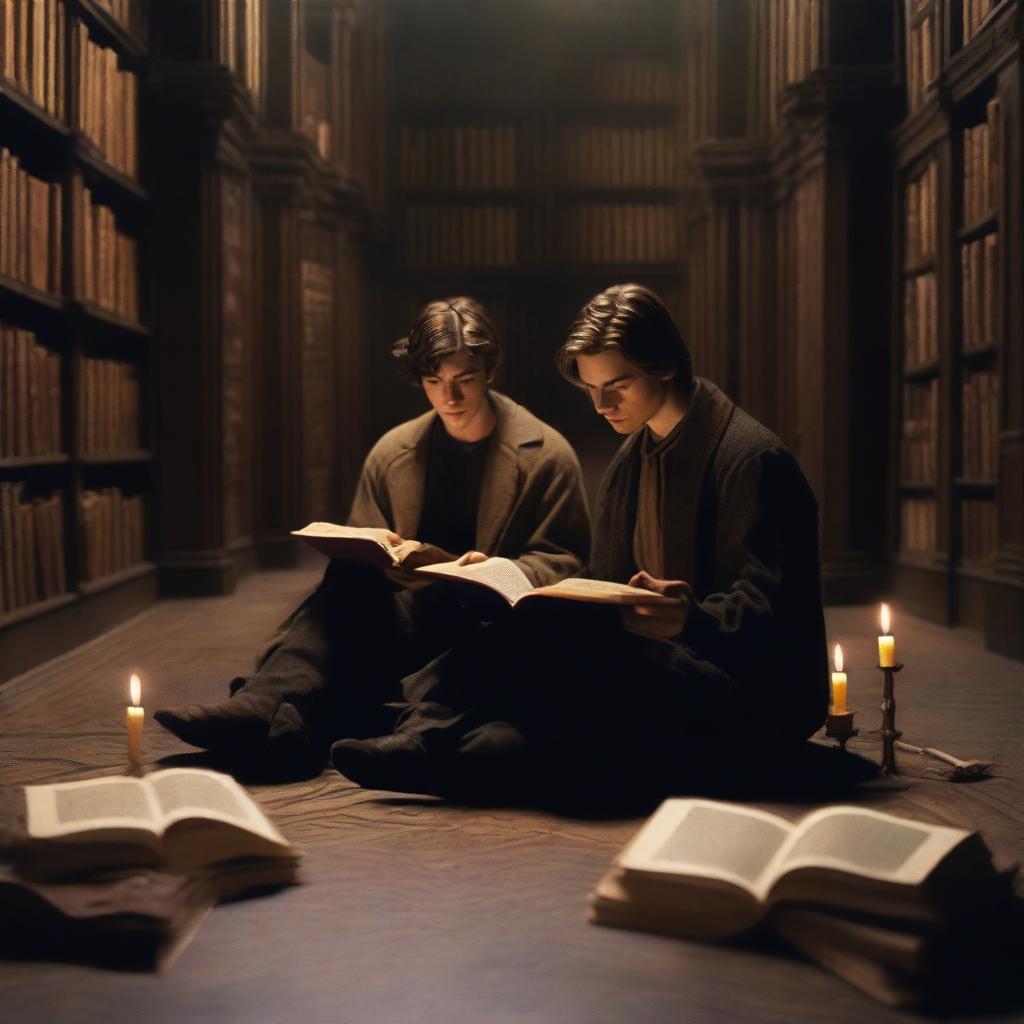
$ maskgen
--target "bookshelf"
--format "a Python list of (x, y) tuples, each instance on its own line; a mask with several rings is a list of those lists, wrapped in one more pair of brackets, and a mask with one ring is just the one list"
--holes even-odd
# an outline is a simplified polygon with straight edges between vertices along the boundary
[(151, 353), (140, 267), (147, 229), (148, 195), (139, 180), (140, 86), (148, 61), (137, 3), (126, 0), (11, 0), (4, 8), (0, 101), (0, 375), (0, 637), (6, 648), (4, 675), (19, 671), (37, 658), (42, 637), (46, 656), (79, 642), (156, 596), (150, 543), (152, 427), (148, 419)]
[(1021, 389), (1020, 299), (1004, 287), (1020, 273), (1021, 186), (1009, 172), (1020, 160), (1018, 5), (1010, 0), (909, 0), (904, 11), (907, 118), (895, 132), (899, 202), (896, 241), (903, 307), (893, 335), (899, 339), (894, 401), (899, 411), (895, 448), (900, 465), (894, 527), (899, 546), (894, 568), (894, 589), (912, 608), (938, 621), (970, 625), (983, 631), (989, 647), (1022, 657), (1019, 622), (1024, 618), (1024, 542), (1021, 536), (1022, 413), (1015, 392)]
[[(505, 340), (507, 355), (499, 386), (568, 433), (586, 424), (587, 408), (568, 401), (557, 376), (536, 373), (539, 338), (554, 342), (587, 298), (617, 280), (638, 280), (655, 286), (681, 319), (683, 145), (680, 136), (682, 70), (678, 54), (679, 14), (668, 5), (629, 5), (611, 1), (583, 11), (572, 5), (472, 5), (448, 0), (437, 5), (396, 3), (387, 75), (393, 123), (387, 137), (387, 201), (394, 227), (394, 242), (384, 254), (389, 280), (374, 371), (383, 382), (394, 375), (386, 360), (387, 338), (401, 336), (418, 304), (439, 296), (471, 293), (489, 308)], [(402, 410), (382, 405), (372, 427), (381, 432), (396, 416), (416, 411), (410, 401)], [(467, 16), (474, 22), (471, 45), (464, 36)]]

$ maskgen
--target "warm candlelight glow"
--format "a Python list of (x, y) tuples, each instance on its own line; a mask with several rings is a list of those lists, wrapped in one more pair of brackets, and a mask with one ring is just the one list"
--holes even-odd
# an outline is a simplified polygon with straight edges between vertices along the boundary
[(890, 610), (888, 604), (884, 603), (881, 605), (880, 620), (882, 635), (878, 636), (879, 666), (883, 668), (892, 668), (895, 664), (895, 638), (890, 634), (891, 624)]
[(141, 683), (138, 675), (133, 673), (130, 679), (130, 692), (132, 704), (126, 708), (126, 722), (128, 746), (129, 764), (131, 770), (136, 771), (140, 769), (142, 758), (142, 742), (145, 713), (144, 708), (140, 706), (141, 696)]
[(834, 649), (834, 662), (835, 670), (831, 676), (831, 715), (842, 715), (847, 713), (847, 674), (843, 671), (844, 663), (842, 650), (840, 645), (836, 643)]

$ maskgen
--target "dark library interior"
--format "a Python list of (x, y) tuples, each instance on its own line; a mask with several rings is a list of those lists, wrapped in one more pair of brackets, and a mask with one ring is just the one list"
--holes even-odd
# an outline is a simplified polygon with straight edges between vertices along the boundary
[[(121, 676), (141, 665), (153, 699), (213, 700), (323, 570), (293, 531), (312, 521), (344, 522), (372, 441), (428, 406), (397, 374), (390, 351), (426, 301), (469, 294), (487, 306), (506, 348), (497, 388), (561, 431), (579, 453), (590, 502), (619, 439), (555, 370), (554, 355), (583, 303), (617, 281), (646, 284), (665, 300), (692, 352), (694, 367), (780, 437), (797, 458), (820, 504), (822, 578), (829, 636), (851, 637), (851, 684), (866, 741), (880, 700), (872, 650), (880, 601), (893, 607), (906, 669), (896, 682), (906, 740), (1001, 762), (1002, 775), (963, 787), (928, 779), (878, 797), (875, 806), (976, 828), (1011, 860), (1024, 857), (1024, 718), (1024, 228), (1022, 7), (1008, 0), (4, 0), (0, 32), (0, 717), (0, 783), (23, 783), (119, 766)], [(585, 821), (382, 799), (369, 811), (365, 792), (334, 777), (266, 789), (264, 802), (307, 853), (314, 884), (278, 918), (267, 900), (227, 907), (212, 917), (147, 1010), (149, 1020), (541, 1021), (905, 1019), (797, 959), (588, 928), (585, 895), (638, 820)], [(2, 1002), (28, 1008), (44, 987), (42, 1020), (84, 1020), (144, 994), (138, 979), (0, 964)], [(184, 747), (152, 728), (151, 755), (178, 755)], [(327, 833), (330, 819), (358, 826), (346, 839)], [(405, 912), (407, 935), (395, 948), (390, 923)]]

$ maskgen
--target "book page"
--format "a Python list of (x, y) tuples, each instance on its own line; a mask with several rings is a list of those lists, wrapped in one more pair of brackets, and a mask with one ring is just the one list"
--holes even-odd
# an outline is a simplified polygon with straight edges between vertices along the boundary
[(616, 582), (573, 577), (533, 590), (530, 596), (560, 598), (577, 601), (628, 605), (643, 604), (679, 604), (678, 598), (658, 594), (649, 590)]
[(785, 820), (758, 810), (709, 801), (672, 799), (665, 801), (619, 858), (618, 864), (628, 871), (702, 876), (725, 880), (754, 892), (779, 849), (790, 834), (791, 826)]
[(152, 794), (143, 781), (123, 776), (64, 783), (25, 787), (28, 835), (35, 838), (48, 838), (101, 829), (132, 828), (158, 832), (161, 813)]
[(514, 561), (501, 557), (490, 557), (483, 561), (467, 565), (459, 565), (453, 562), (440, 563), (418, 568), (417, 572), (439, 578), (455, 578), (485, 586), (501, 595), (509, 604), (514, 605), (520, 598), (533, 590), (533, 586), (529, 579)]
[(381, 567), (398, 564), (394, 551), (401, 546), (390, 539), (396, 535), (386, 528), (354, 527), (324, 522), (313, 522), (299, 530), (291, 531), (291, 535), (302, 538), (327, 557), (361, 562)]
[(167, 769), (149, 776), (149, 780), (157, 799), (165, 826), (187, 817), (199, 817), (223, 821), (270, 838), (277, 842), (286, 842), (247, 793), (230, 776), (203, 769)]
[(772, 870), (772, 880), (793, 869), (804, 866), (819, 866), (904, 884), (918, 884), (956, 846), (971, 835), (968, 831), (914, 822), (871, 810), (853, 807), (835, 807), (816, 812), (804, 819), (779, 853)]

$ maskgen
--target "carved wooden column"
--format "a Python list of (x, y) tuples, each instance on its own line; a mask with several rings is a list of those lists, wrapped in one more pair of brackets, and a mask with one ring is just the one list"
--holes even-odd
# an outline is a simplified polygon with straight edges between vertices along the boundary
[[(232, 588), (250, 550), (252, 509), (251, 486), (252, 410), (251, 404), (252, 232), (249, 147), (255, 123), (251, 99), (231, 72), (191, 46), (189, 33), (183, 31), (178, 39), (166, 34), (164, 55), (156, 62), (150, 96), (155, 110), (147, 143), (153, 153), (155, 236), (159, 241), (152, 252), (158, 361), (157, 375), (160, 429), (158, 555), (161, 589), (168, 594), (224, 593)], [(184, 5), (179, 16), (192, 19), (199, 38), (210, 39), (202, 30), (212, 10), (197, 3)]]

